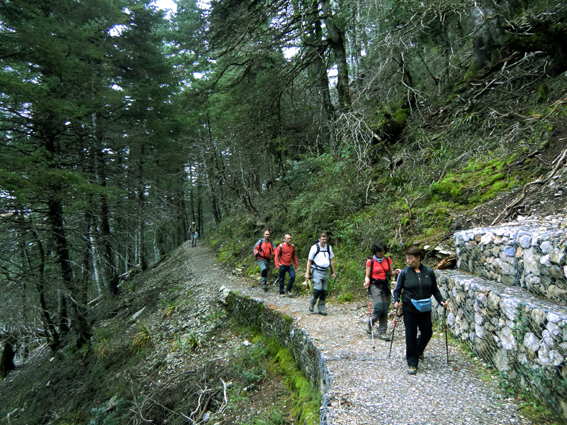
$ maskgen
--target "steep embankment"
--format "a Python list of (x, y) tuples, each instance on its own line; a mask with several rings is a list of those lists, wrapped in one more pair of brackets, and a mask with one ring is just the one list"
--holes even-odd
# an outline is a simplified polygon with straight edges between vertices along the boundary
[(210, 423), (252, 423), (256, 419), (272, 423), (289, 423), (303, 414), (293, 389), (288, 389), (284, 382), (292, 372), (273, 359), (281, 348), (256, 336), (249, 330), (234, 326), (218, 300), (218, 287), (227, 282), (227, 276), (216, 264), (208, 250), (202, 247), (192, 248), (186, 243), (159, 265), (121, 286), (122, 300), (107, 299), (97, 306), (93, 329), (94, 337), (78, 351), (69, 346), (53, 354), (46, 346), (39, 346), (0, 383), (0, 418), (11, 424), (75, 424), (166, 423), (175, 424), (208, 419)]

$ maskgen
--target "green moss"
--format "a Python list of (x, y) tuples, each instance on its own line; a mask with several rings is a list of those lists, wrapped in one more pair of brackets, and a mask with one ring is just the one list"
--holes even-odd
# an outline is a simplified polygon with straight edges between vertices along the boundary
[[(509, 189), (518, 182), (512, 177), (507, 182), (507, 174), (503, 169), (514, 159), (509, 157), (506, 161), (500, 158), (495, 158), (490, 160), (484, 161), (475, 160), (469, 162), (461, 171), (447, 174), (442, 180), (433, 183), (430, 187), (434, 200), (441, 201), (450, 201), (466, 205), (474, 206), (494, 198), (497, 194), (503, 190)], [(445, 217), (435, 211), (435, 214), (440, 218)]]

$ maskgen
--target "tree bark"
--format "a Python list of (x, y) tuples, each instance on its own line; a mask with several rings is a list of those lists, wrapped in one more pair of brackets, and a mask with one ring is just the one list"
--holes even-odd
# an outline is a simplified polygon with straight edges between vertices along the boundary
[(327, 30), (327, 38), (335, 56), (338, 72), (337, 88), (339, 105), (339, 109), (343, 111), (350, 109), (351, 103), (349, 88), (349, 75), (346, 50), (345, 45), (345, 35), (343, 30), (336, 25), (331, 4), (331, 0), (321, 0), (321, 6), (323, 13), (323, 17)]

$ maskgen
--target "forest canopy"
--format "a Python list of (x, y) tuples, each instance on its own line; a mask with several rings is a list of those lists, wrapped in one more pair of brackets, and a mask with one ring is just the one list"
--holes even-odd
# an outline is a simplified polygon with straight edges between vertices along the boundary
[[(541, 121), (526, 121), (532, 115), (562, 112), (554, 102), (564, 96), (565, 84), (560, 78), (566, 67), (566, 5), (547, 2), (366, 1), (362, 0), (281, 1), (217, 0), (206, 6), (193, 0), (178, 0), (176, 13), (167, 18), (154, 4), (141, 0), (0, 0), (0, 161), (1, 238), (0, 285), (6, 300), (0, 312), (0, 327), (30, 341), (45, 337), (54, 350), (70, 330), (79, 346), (89, 339), (91, 306), (100, 297), (118, 297), (125, 280), (153, 265), (188, 238), (189, 225), (194, 221), (202, 236), (214, 231), (213, 244), (237, 240), (224, 253), (235, 258), (250, 250), (250, 241), (265, 227), (297, 233), (296, 241), (307, 243), (322, 229), (353, 258), (379, 237), (401, 249), (411, 238), (440, 238), (457, 214), (486, 202), (503, 190), (512, 190), (541, 171), (542, 163), (525, 168), (522, 175), (510, 175), (507, 166), (540, 148), (553, 129)], [(343, 263), (344, 274), (357, 264)]]

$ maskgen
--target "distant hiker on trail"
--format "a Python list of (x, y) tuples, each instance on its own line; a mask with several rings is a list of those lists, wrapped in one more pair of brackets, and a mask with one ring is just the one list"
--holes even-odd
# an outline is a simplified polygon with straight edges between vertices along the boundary
[(317, 303), (318, 313), (322, 315), (327, 315), (325, 302), (327, 293), (327, 289), (330, 275), (334, 280), (336, 275), (335, 272), (334, 255), (331, 246), (327, 244), (327, 233), (321, 233), (317, 242), (313, 244), (309, 252), (305, 278), (309, 280), (311, 271), (314, 285), (313, 296), (309, 303), (309, 311), (313, 313), (315, 304)]
[[(286, 295), (291, 296), (292, 287), (295, 280), (295, 271), (298, 267), (298, 265), (295, 247), (291, 242), (291, 235), (287, 234), (284, 237), (284, 243), (280, 244), (276, 250), (275, 261), (276, 266), (279, 270), (279, 291), (280, 295)], [(286, 271), (289, 275), (289, 280), (286, 291), (284, 293), (284, 285), (285, 275)], [(295, 269), (293, 268), (295, 263)]]
[[(394, 292), (394, 305), (396, 309), (403, 305), (403, 314), (406, 336), (406, 356), (409, 374), (416, 374), (419, 360), (423, 358), (424, 351), (432, 335), (431, 308), (431, 295), (446, 309), (448, 302), (444, 301), (438, 288), (435, 275), (432, 269), (420, 263), (424, 256), (423, 252), (419, 247), (415, 246), (410, 248), (405, 252), (407, 267), (401, 271), (397, 269), (400, 274)], [(418, 338), (417, 333), (418, 327), (422, 335)], [(400, 303), (400, 293), (403, 299)]]
[(271, 234), (269, 230), (265, 230), (264, 234), (264, 238), (258, 240), (254, 247), (254, 254), (258, 261), (260, 267), (261, 273), (261, 286), (264, 291), (268, 291), (267, 281), (267, 277), (270, 266), (270, 264), (276, 250), (274, 243), (270, 239)]
[(378, 338), (387, 341), (391, 341), (391, 337), (386, 334), (387, 326), (388, 312), (391, 300), (391, 295), (390, 278), (393, 273), (392, 262), (391, 258), (383, 256), (387, 250), (386, 246), (383, 242), (379, 241), (374, 243), (371, 249), (373, 256), (366, 261), (366, 268), (365, 281), (364, 285), (370, 294), (372, 298), (374, 308), (370, 319), (367, 323), (367, 334), (371, 334), (374, 323), (378, 320)]
[(192, 247), (195, 247), (197, 243), (197, 239), (198, 235), (196, 223), (194, 222), (192, 222), (189, 232), (192, 243)]

